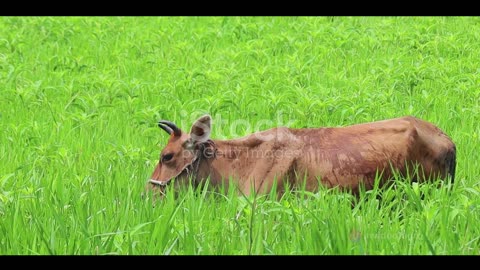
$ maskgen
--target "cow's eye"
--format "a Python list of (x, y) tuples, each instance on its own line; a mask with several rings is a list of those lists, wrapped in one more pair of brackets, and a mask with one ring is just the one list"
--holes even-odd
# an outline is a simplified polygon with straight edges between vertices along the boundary
[(168, 162), (169, 161), (173, 158), (173, 154), (171, 153), (167, 154), (164, 154), (161, 159), (162, 163), (164, 162)]

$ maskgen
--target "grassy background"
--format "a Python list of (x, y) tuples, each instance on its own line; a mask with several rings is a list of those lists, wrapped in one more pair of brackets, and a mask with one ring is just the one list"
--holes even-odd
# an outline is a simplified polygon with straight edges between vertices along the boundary
[[(270, 17), (134, 18), (1, 17), (0, 22), (0, 254), (480, 254), (479, 144), (480, 102), (480, 18), (463, 17), (407, 18)], [(451, 191), (431, 185), (403, 185), (383, 192), (384, 200), (375, 200), (376, 191), (370, 192), (352, 209), (352, 197), (331, 190), (303, 196), (287, 195), (280, 200), (240, 198), (233, 193), (214, 198), (203, 192), (184, 191), (176, 201), (172, 196), (155, 207), (147, 200), (140, 198), (145, 182), (150, 176), (168, 136), (155, 125), (159, 119), (169, 119), (187, 130), (195, 118), (207, 111), (214, 117), (212, 138), (231, 138), (279, 125), (294, 127), (338, 126), (411, 114), (435, 123), (450, 135), (457, 144), (457, 179)]]

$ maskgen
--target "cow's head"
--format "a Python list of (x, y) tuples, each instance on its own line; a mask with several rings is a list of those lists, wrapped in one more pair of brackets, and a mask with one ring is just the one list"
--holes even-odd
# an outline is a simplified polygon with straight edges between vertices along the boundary
[(209, 139), (211, 131), (211, 117), (205, 114), (194, 122), (189, 133), (184, 132), (173, 123), (168, 121), (162, 120), (158, 123), (159, 127), (166, 131), (170, 136), (167, 144), (161, 152), (160, 159), (150, 179), (147, 184), (147, 190), (153, 189), (154, 192), (159, 193), (163, 195), (167, 185), (175, 178), (177, 183), (188, 178), (194, 170), (194, 163), (205, 153), (200, 153), (204, 150), (203, 146), (208, 142), (212, 142)]

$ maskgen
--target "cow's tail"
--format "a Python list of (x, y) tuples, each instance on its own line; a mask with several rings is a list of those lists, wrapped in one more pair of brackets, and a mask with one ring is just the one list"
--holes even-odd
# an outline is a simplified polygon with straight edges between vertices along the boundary
[(456, 149), (455, 144), (448, 152), (446, 158), (446, 167), (448, 174), (450, 177), (450, 179), (451, 183), (455, 183), (454, 182), (456, 167)]

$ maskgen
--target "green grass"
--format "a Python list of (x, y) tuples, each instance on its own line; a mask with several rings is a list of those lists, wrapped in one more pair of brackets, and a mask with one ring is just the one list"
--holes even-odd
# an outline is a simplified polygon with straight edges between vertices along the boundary
[[(1, 17), (0, 22), (0, 254), (480, 254), (479, 138), (480, 132), (480, 18), (465, 17), (403, 18), (280, 17), (124, 18)], [(160, 119), (171, 120), (186, 130), (203, 112), (213, 115), (212, 138), (232, 138), (283, 124), (295, 128), (345, 125), (407, 115), (413, 115), (435, 123), (453, 138), (457, 146), (457, 176), (453, 188), (403, 184), (381, 192), (383, 200), (377, 200), (378, 190), (366, 192), (354, 207), (351, 195), (328, 190), (302, 196), (288, 194), (280, 200), (238, 197), (233, 191), (223, 196), (210, 196), (206, 192), (186, 190), (175, 199), (172, 194), (152, 208), (151, 200), (139, 197), (168, 137), (155, 124)]]

